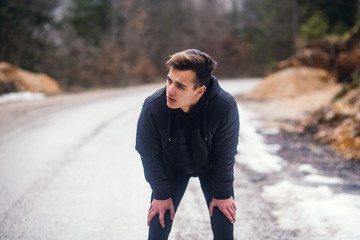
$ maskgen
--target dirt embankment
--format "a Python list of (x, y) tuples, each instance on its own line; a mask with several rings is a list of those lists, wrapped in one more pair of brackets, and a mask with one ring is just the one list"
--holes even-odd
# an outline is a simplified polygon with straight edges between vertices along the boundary
[(292, 67), (304, 66), (324, 69), (330, 73), (341, 82), (350, 82), (354, 75), (359, 75), (360, 69), (360, 21), (355, 27), (342, 37), (336, 37), (334, 36), (316, 40), (314, 40), (308, 43), (302, 48), (297, 51), (294, 55), (287, 59), (279, 62), (272, 71), (276, 71)]
[(360, 160), (360, 90), (360, 86), (348, 92), (347, 94), (327, 106), (320, 109), (311, 116), (306, 123), (307, 126), (314, 131), (316, 139), (328, 144), (333, 148), (338, 151), (347, 159), (355, 159)]
[(0, 62), (0, 94), (11, 92), (29, 91), (32, 92), (40, 92), (50, 94), (56, 94), (62, 91), (60, 86), (56, 80), (45, 74), (41, 73), (34, 73), (24, 70), (6, 62)]
[(292, 57), (279, 63), (275, 69), (276, 71), (264, 78), (257, 88), (241, 97), (246, 100), (244, 104), (262, 114), (262, 118), (270, 125), (276, 125), (288, 132), (302, 132), (307, 131), (311, 133), (315, 139), (329, 146), (340, 153), (346, 159), (360, 160), (360, 23), (346, 38), (335, 40), (333, 38), (318, 40), (308, 44), (305, 48), (300, 50)]
[(241, 96), (240, 99), (246, 106), (261, 114), (261, 118), (265, 120), (267, 126), (273, 126), (280, 127), (285, 130), (292, 131), (290, 121), (302, 122), (306, 121), (311, 113), (316, 111), (328, 105), (336, 94), (341, 90), (341, 84), (336, 83), (334, 78), (324, 70), (306, 67), (296, 67), (278, 71), (264, 78), (255, 89)]

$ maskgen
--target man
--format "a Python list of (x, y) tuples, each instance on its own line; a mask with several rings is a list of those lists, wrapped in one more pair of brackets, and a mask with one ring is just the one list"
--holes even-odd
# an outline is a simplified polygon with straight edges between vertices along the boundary
[(173, 218), (186, 189), (190, 177), (198, 177), (209, 209), (211, 225), (215, 239), (233, 239), (233, 225), (235, 221), (236, 206), (234, 202), (233, 179), (233, 170), (235, 155), (237, 151), (239, 128), (239, 117), (236, 102), (233, 97), (222, 89), (212, 72), (216, 67), (217, 63), (207, 54), (195, 49), (189, 49), (172, 55), (166, 64), (169, 70), (167, 77), (166, 87), (157, 91), (145, 100), (138, 122), (136, 138), (136, 149), (140, 154), (144, 169), (145, 177), (152, 189), (151, 204), (148, 214), (149, 239), (167, 239), (171, 229)]

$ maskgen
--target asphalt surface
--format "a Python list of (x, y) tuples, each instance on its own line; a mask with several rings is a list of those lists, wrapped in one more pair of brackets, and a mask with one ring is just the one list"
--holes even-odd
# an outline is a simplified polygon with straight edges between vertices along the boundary
[[(155, 84), (145, 86), (122, 89), (101, 90), (77, 94), (67, 94), (51, 97), (39, 101), (11, 103), (0, 106), (0, 239), (46, 240), (51, 239), (87, 239), (146, 239), (147, 233), (146, 218), (150, 195), (150, 189), (144, 178), (140, 159), (134, 149), (134, 138), (137, 119), (143, 99), (161, 85)], [(275, 219), (271, 214), (271, 206), (261, 198), (262, 183), (255, 173), (245, 171), (241, 165), (235, 164), (235, 198), (238, 209), (235, 227), (235, 238), (239, 240), (280, 239), (295, 239), (298, 233), (279, 229)], [(170, 239), (212, 239), (208, 213), (197, 179), (192, 179), (176, 215)], [(237, 83), (245, 91), (255, 84), (247, 81)]]

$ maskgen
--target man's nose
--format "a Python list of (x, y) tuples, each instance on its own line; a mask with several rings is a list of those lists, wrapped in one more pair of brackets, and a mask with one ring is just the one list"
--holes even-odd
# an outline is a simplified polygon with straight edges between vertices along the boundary
[(168, 86), (168, 91), (167, 89), (168, 95), (174, 96), (172, 95), (175, 95), (175, 92), (174, 85), (172, 84)]

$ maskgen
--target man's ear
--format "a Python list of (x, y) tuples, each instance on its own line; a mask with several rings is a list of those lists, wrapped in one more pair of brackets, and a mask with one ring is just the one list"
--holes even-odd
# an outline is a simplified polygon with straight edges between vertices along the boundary
[(201, 97), (205, 92), (206, 90), (206, 86), (205, 85), (201, 85), (203, 86), (199, 87), (198, 92), (198, 93)]

